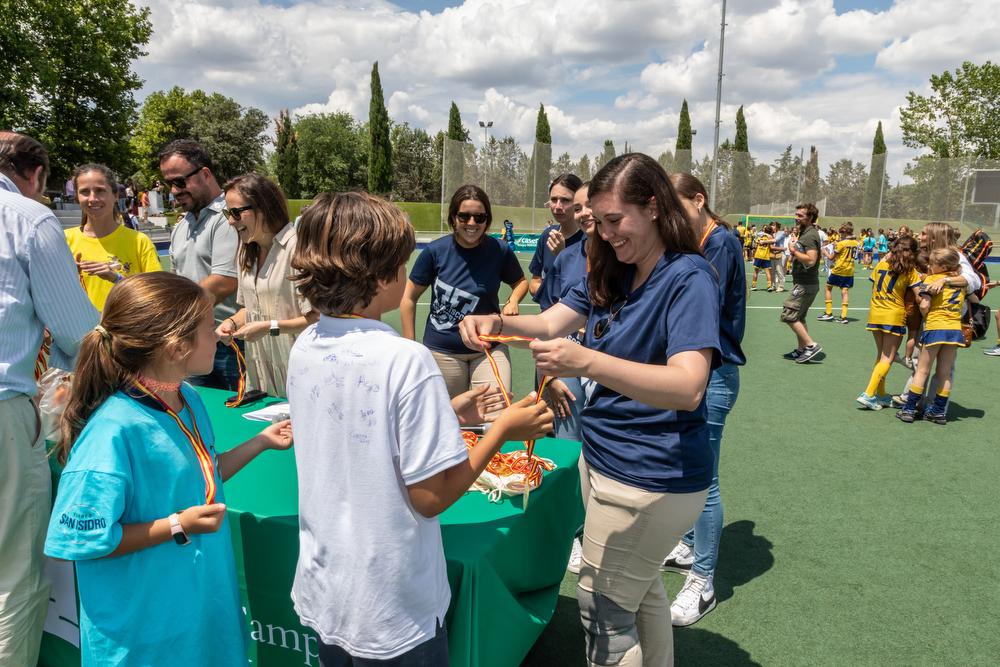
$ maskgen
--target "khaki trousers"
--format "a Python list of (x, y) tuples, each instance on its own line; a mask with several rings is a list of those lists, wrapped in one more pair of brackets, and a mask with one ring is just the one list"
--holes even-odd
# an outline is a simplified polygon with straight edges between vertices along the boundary
[[(470, 389), (472, 385), (482, 383), (496, 385), (494, 375), (484, 353), (471, 352), (467, 354), (446, 353), (431, 351), (432, 355), (440, 369), (445, 381), (449, 396), (452, 398)], [(491, 348), (490, 353), (497, 364), (501, 377), (507, 390), (511, 392), (511, 366), (508, 346), (498, 345)]]
[(19, 396), (11, 399), (0, 401), (0, 468), (3, 478), (0, 488), (0, 665), (14, 667), (34, 667), (37, 661), (42, 630), (47, 610), (50, 585), (43, 573), (44, 562), (43, 549), (51, 506), (51, 477), (37, 411), (29, 397)]
[[(674, 664), (670, 604), (664, 588), (660, 569), (663, 559), (698, 518), (705, 504), (707, 490), (682, 494), (650, 492), (618, 482), (590, 468), (581, 455), (579, 463), (582, 495), (586, 510), (583, 540), (583, 556), (578, 587), (585, 591), (602, 595), (626, 611), (635, 614), (638, 643), (625, 652), (617, 664), (623, 667), (668, 667)], [(587, 631), (588, 659), (595, 654), (590, 645), (596, 638)], [(592, 666), (603, 664), (591, 661)]]

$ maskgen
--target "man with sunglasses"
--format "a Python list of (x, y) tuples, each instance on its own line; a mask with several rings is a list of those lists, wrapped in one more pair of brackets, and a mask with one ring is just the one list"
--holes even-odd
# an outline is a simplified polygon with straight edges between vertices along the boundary
[[(236, 256), (239, 242), (237, 233), (227, 222), (223, 213), (225, 202), (222, 191), (214, 175), (210, 156), (202, 144), (189, 140), (174, 140), (158, 154), (164, 184), (184, 214), (179, 217), (171, 232), (170, 255), (173, 271), (198, 283), (214, 295), (216, 301), (215, 316), (217, 324), (236, 313), (235, 293), (237, 288)], [(195, 384), (230, 390), (237, 389), (239, 374), (235, 352), (228, 346), (218, 343), (213, 373), (189, 379)]]

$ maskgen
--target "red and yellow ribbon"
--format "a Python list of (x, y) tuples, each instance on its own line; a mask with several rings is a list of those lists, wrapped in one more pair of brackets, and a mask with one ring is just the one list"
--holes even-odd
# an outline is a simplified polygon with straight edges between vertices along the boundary
[(236, 356), (239, 376), (237, 387), (237, 394), (232, 400), (226, 401), (225, 406), (230, 408), (237, 407), (241, 404), (245, 394), (247, 379), (247, 366), (245, 358), (242, 351), (236, 343), (235, 340), (231, 340), (229, 344), (234, 351)]
[(36, 358), (34, 375), (36, 381), (40, 380), (42, 376), (48, 369), (48, 361), (51, 348), (51, 344), (52, 340), (50, 331), (46, 328), (43, 332), (43, 339), (38, 354)]
[[(143, 385), (139, 380), (135, 379), (133, 383), (140, 391), (157, 402), (162, 408), (176, 423), (187, 438), (195, 453), (205, 481), (205, 490), (206, 504), (214, 503), (216, 492), (215, 467), (214, 461), (199, 431), (193, 409), (189, 410), (191, 417), (192, 428), (190, 430), (177, 413), (171, 408), (154, 392)], [(183, 395), (179, 393), (180, 400), (184, 403)]]

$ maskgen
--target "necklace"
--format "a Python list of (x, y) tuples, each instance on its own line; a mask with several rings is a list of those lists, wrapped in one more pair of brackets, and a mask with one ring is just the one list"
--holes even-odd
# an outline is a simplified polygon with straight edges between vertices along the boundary
[(355, 313), (350, 313), (346, 314), (334, 314), (330, 316), (338, 319), (364, 319), (363, 315)]
[(141, 383), (144, 386), (155, 392), (161, 392), (166, 391), (175, 392), (179, 392), (180, 382), (163, 382), (144, 376), (140, 375), (136, 377)]

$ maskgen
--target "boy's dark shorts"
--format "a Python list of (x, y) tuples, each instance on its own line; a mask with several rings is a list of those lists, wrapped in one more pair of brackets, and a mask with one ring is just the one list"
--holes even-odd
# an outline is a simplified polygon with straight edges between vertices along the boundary
[(819, 291), (819, 284), (806, 285), (796, 284), (793, 288), (783, 304), (783, 308), (779, 318), (783, 322), (790, 324), (797, 321), (801, 322), (805, 321), (809, 309), (813, 303)]

